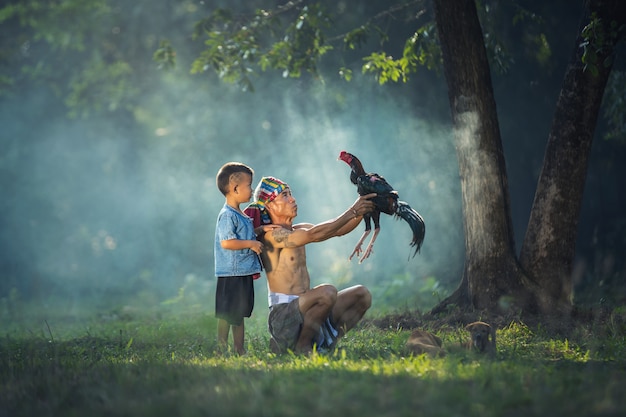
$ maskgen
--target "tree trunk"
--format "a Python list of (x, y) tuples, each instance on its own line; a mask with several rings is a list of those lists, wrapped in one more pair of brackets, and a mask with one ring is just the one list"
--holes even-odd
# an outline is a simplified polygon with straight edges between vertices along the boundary
[(459, 288), (448, 300), (444, 300), (439, 308), (444, 307), (446, 303), (465, 304), (481, 310), (496, 311), (505, 304), (503, 296), (524, 294), (523, 275), (517, 263), (512, 227), (506, 170), (490, 73), (483, 37), (474, 0), (433, 0), (435, 16), (442, 53), (450, 103), (461, 182), (464, 222), (466, 257), (463, 279)]
[[(554, 314), (567, 312), (572, 304), (572, 283), (571, 278), (580, 209), (582, 200), (590, 150), (604, 91), (612, 66), (612, 56), (619, 36), (611, 36), (609, 28), (612, 20), (619, 25), (626, 23), (626, 2), (622, 0), (593, 0), (585, 2), (585, 11), (557, 104), (545, 154), (543, 168), (540, 175), (528, 226), (521, 250), (520, 261), (522, 268), (540, 287), (539, 305), (543, 314)], [(583, 64), (583, 28), (588, 25), (594, 12), (601, 21), (590, 46), (599, 56), (594, 71)]]

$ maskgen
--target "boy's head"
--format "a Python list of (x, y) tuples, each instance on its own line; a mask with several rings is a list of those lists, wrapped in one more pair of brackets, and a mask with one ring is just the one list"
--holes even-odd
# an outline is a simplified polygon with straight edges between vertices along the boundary
[(221, 193), (225, 196), (231, 191), (230, 183), (237, 185), (248, 176), (253, 177), (254, 173), (253, 169), (243, 163), (235, 162), (228, 162), (221, 167), (216, 176), (216, 184)]

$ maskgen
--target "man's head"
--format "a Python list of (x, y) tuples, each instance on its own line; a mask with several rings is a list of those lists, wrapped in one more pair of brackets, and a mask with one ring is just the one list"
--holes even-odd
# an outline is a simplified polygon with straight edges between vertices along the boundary
[(254, 174), (253, 169), (243, 163), (235, 162), (228, 162), (221, 167), (216, 176), (216, 184), (221, 193), (225, 196), (232, 191), (234, 186), (239, 184), (252, 178)]
[(262, 224), (267, 224), (272, 223), (267, 209), (267, 205), (273, 202), (280, 195), (290, 190), (289, 186), (281, 180), (273, 177), (263, 177), (257, 186), (254, 193), (254, 201), (245, 211), (245, 213), (254, 219), (255, 227), (257, 227)]
[(257, 186), (254, 193), (254, 201), (260, 205), (265, 206), (269, 203), (273, 201), (280, 193), (289, 188), (287, 184), (279, 179), (272, 177), (263, 177)]

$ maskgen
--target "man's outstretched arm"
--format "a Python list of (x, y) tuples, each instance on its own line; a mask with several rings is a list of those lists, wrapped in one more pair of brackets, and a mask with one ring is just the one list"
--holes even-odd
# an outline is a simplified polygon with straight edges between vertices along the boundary
[(303, 246), (309, 243), (324, 241), (332, 237), (343, 235), (353, 230), (360, 222), (363, 215), (374, 209), (374, 203), (368, 200), (377, 194), (370, 194), (365, 196), (360, 196), (353, 205), (337, 218), (320, 223), (311, 227), (296, 226), (294, 230), (290, 230), (282, 228), (273, 230), (272, 232), (266, 235), (266, 239), (270, 241), (276, 247), (296, 247)]

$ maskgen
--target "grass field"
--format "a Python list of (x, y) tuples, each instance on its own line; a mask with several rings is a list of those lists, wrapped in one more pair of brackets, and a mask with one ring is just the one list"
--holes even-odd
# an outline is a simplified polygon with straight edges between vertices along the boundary
[(381, 328), (368, 321), (344, 337), (334, 355), (305, 357), (290, 355), (276, 356), (270, 353), (263, 315), (247, 321), (248, 352), (245, 356), (215, 355), (215, 322), (211, 313), (196, 307), (176, 308), (162, 306), (157, 309), (143, 310), (125, 308), (107, 313), (53, 314), (4, 317), (0, 342), (0, 416), (313, 416), (574, 416), (626, 416), (626, 334), (623, 315), (615, 313), (600, 325), (576, 329), (568, 338), (552, 336), (538, 326), (532, 329), (520, 322), (511, 322), (498, 329), (498, 353), (493, 360), (456, 347), (466, 336), (459, 326), (445, 326), (431, 330), (443, 338), (448, 354), (443, 358), (407, 355), (403, 347), (410, 331), (397, 327)]

